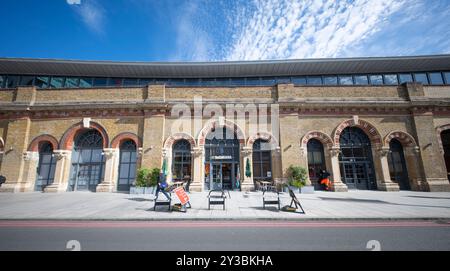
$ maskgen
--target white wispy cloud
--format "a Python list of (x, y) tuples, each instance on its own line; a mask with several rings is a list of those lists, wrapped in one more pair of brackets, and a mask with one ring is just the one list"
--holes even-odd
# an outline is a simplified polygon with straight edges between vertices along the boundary
[(204, 61), (209, 60), (213, 49), (213, 42), (209, 34), (204, 28), (204, 24), (198, 19), (209, 15), (204, 6), (199, 2), (191, 1), (193, 2), (187, 2), (179, 9), (177, 19), (175, 23), (176, 41), (175, 39), (176, 47), (176, 51), (169, 60), (174, 61), (180, 61), (188, 59), (192, 61)]
[(93, 0), (83, 0), (83, 2), (80, 0), (66, 0), (68, 4), (72, 6), (74, 11), (76, 12), (83, 23), (92, 31), (98, 34), (102, 34), (103, 32), (104, 23), (105, 15), (105, 11), (101, 5), (97, 1)]
[(340, 55), (350, 47), (355, 46), (383, 29), (390, 16), (401, 9), (406, 4), (406, 0), (359, 0), (351, 1), (317, 0), (296, 1), (286, 0), (274, 0), (260, 1), (256, 0), (252, 3), (255, 7), (246, 12), (237, 16), (246, 16), (246, 18), (235, 18), (233, 28), (235, 32), (233, 41), (225, 51), (224, 60), (248, 60), (271, 59), (304, 58), (336, 57)]
[(81, 0), (66, 0), (67, 4), (72, 5), (77, 5), (81, 4)]

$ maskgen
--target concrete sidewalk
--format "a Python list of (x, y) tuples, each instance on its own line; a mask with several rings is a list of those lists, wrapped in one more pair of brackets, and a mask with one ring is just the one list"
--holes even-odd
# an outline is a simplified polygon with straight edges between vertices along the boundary
[[(173, 220), (186, 219), (190, 220), (203, 219), (233, 219), (237, 220), (260, 219), (302, 220), (317, 219), (450, 219), (450, 193), (434, 193), (405, 191), (397, 192), (363, 191), (353, 191), (340, 193), (317, 191), (313, 194), (296, 194), (307, 214), (278, 211), (275, 206), (269, 206), (264, 211), (262, 207), (262, 192), (235, 192), (231, 191), (231, 199), (227, 199), (226, 210), (222, 210), (222, 206), (213, 206), (208, 211), (207, 204), (207, 192), (190, 193), (192, 208), (185, 213), (173, 211), (168, 213), (166, 206), (162, 206), (153, 212), (153, 195), (131, 195), (119, 193), (105, 193), (75, 192), (54, 194), (50, 193), (22, 193), (14, 194), (0, 193), (0, 219), (52, 219), (109, 220)], [(282, 206), (290, 204), (290, 196), (286, 193), (281, 193)]]

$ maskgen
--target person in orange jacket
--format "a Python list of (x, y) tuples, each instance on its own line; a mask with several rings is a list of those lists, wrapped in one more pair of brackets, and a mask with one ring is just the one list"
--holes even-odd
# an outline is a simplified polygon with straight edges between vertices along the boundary
[(322, 170), (320, 174), (320, 183), (324, 190), (329, 191), (331, 187), (331, 181), (329, 180), (330, 172), (329, 174), (326, 170)]

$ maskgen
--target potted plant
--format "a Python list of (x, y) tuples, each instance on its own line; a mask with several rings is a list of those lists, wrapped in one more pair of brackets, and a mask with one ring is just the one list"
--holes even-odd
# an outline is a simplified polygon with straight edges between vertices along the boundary
[(146, 168), (140, 168), (137, 172), (136, 180), (135, 183), (135, 187), (131, 187), (130, 190), (130, 194), (150, 194), (154, 193), (156, 187), (159, 174), (159, 169), (157, 168), (150, 169)]
[(297, 190), (302, 193), (301, 188), (306, 185), (307, 175), (307, 170), (304, 168), (299, 166), (295, 166), (291, 165), (287, 170), (288, 184), (293, 191)]

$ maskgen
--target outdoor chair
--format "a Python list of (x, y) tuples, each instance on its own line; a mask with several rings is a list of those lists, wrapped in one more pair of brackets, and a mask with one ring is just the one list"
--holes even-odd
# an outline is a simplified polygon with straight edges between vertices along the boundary
[(154, 211), (156, 211), (156, 207), (159, 206), (168, 206), (168, 210), (171, 211), (171, 206), (172, 198), (171, 198), (172, 196), (170, 192), (168, 192), (169, 196), (170, 199), (168, 200), (163, 194), (162, 197), (155, 198), (154, 207)]
[(267, 186), (263, 192), (263, 209), (265, 209), (265, 206), (268, 205), (277, 205), (279, 210), (281, 209), (280, 204), (280, 198), (279, 193), (274, 186)]
[(225, 210), (225, 202), (226, 196), (224, 190), (211, 190), (208, 194), (208, 210), (210, 210), (210, 206), (213, 205), (223, 205), (223, 210)]

